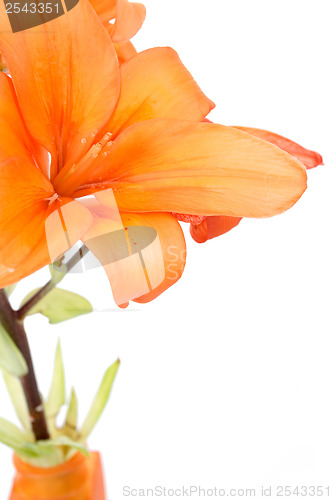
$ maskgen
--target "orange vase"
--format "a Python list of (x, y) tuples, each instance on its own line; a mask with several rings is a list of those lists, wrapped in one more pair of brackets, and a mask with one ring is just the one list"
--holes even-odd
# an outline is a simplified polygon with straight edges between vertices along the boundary
[(16, 474), (10, 499), (11, 500), (106, 500), (102, 465), (99, 453), (93, 451), (88, 458), (80, 453), (78, 453), (65, 463), (55, 467), (49, 468), (37, 468), (21, 460), (18, 456), (14, 455), (14, 463), (16, 470)]

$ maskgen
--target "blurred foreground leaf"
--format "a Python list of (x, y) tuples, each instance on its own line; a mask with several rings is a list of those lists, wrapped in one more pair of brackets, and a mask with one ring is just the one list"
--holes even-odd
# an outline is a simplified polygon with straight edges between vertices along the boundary
[(17, 377), (21, 377), (25, 375), (28, 371), (27, 366), (22, 354), (4, 328), (0, 325), (0, 368), (6, 372)]
[(23, 444), (27, 439), (27, 435), (15, 425), (4, 418), (0, 417), (0, 442), (16, 450), (22, 448)]
[(66, 423), (65, 425), (75, 431), (77, 429), (78, 411), (78, 403), (76, 394), (74, 389), (72, 389), (71, 397), (69, 405), (66, 419)]
[(64, 368), (62, 354), (60, 342), (58, 342), (56, 352), (54, 366), (53, 376), (50, 389), (47, 400), (45, 406), (46, 411), (48, 419), (54, 420), (58, 414), (61, 408), (66, 402), (65, 377), (64, 372)]
[(27, 432), (31, 432), (31, 428), (29, 412), (22, 386), (20, 380), (16, 377), (4, 372), (3, 374), (5, 383), (13, 405), (17, 416), (19, 419), (23, 427)]
[(6, 290), (7, 297), (11, 297), (10, 296), (15, 289), (18, 283), (13, 283), (15, 284), (10, 285), (7, 287), (5, 287), (5, 292)]
[(80, 432), (80, 437), (82, 441), (85, 441), (92, 431), (100, 417), (106, 405), (110, 395), (113, 384), (115, 378), (120, 364), (118, 359), (106, 372), (104, 376), (95, 398), (93, 402), (90, 410), (84, 422)]
[(65, 276), (66, 276), (67, 270), (66, 266), (60, 262), (62, 261), (60, 259), (58, 262), (49, 265), (49, 268), (51, 276), (52, 282), (56, 284), (60, 283)]

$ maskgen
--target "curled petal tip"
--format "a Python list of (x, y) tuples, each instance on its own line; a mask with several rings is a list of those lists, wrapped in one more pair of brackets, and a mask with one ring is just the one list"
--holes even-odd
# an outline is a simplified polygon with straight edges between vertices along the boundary
[(224, 216), (211, 216), (204, 219), (200, 224), (191, 224), (190, 229), (190, 233), (193, 239), (198, 243), (204, 243), (209, 240), (215, 238), (224, 234), (228, 232), (239, 224), (242, 218), (238, 217)]
[(310, 155), (309, 154), (308, 164), (305, 164), (305, 166), (309, 169), (313, 168), (317, 166), (322, 166), (324, 165), (323, 158), (320, 154), (314, 151), (309, 151)]
[(323, 164), (323, 159), (319, 153), (305, 148), (299, 144), (286, 138), (282, 136), (269, 131), (264, 130), (255, 128), (245, 127), (233, 127), (245, 132), (262, 139), (275, 145), (286, 152), (298, 159), (308, 169), (310, 169)]

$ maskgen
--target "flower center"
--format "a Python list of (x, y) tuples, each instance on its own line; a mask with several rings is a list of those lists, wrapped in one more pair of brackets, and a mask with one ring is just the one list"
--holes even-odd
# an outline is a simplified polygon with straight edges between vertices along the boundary
[(49, 202), (49, 205), (51, 205), (57, 200), (59, 196), (58, 193), (54, 193), (55, 194), (51, 195), (53, 196), (48, 198), (45, 200)]
[[(70, 196), (83, 184), (87, 183), (91, 174), (96, 172), (96, 170), (99, 165), (98, 158), (105, 157), (110, 154), (113, 143), (111, 139), (112, 135), (109, 131), (98, 143), (94, 144), (82, 158), (74, 165), (65, 167), (61, 170), (54, 180), (53, 184), (56, 192), (64, 196)], [(87, 139), (82, 139), (81, 142), (85, 143)]]

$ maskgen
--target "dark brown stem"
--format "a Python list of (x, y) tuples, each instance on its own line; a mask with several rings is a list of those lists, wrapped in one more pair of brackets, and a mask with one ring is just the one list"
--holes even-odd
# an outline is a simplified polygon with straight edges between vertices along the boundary
[[(22, 306), (16, 313), (19, 319), (23, 319), (34, 306), (53, 289), (59, 283), (51, 279)], [(65, 266), (65, 271), (64, 275), (72, 270), (77, 263), (89, 252), (88, 247), (82, 246), (74, 255)]]
[(35, 436), (36, 440), (46, 440), (50, 438), (48, 431), (42, 402), (38, 388), (29, 346), (23, 323), (18, 317), (16, 312), (12, 308), (9, 302), (6, 292), (2, 289), (0, 292), (0, 321), (3, 326), (10, 336), (22, 354), (26, 362), (28, 369), (28, 373), (20, 379), (26, 399), (31, 420), (32, 429)]

